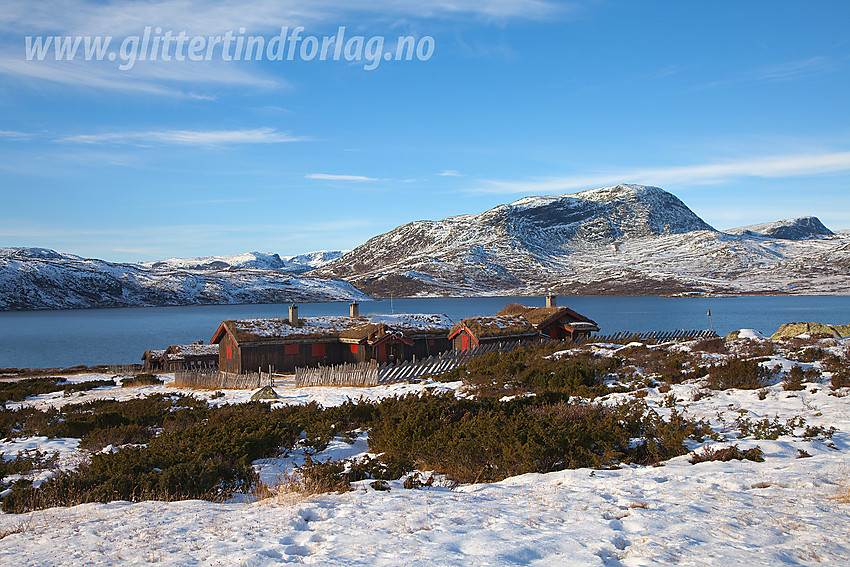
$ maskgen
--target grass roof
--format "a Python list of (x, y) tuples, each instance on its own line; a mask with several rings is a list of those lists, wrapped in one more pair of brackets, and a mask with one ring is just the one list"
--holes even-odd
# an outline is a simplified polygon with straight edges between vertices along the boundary
[(498, 315), (496, 316), (485, 316), (463, 319), (453, 328), (452, 333), (462, 325), (466, 327), (477, 338), (481, 338), (503, 336), (511, 336), (528, 334), (532, 335), (537, 333), (537, 329), (528, 319), (521, 315)]

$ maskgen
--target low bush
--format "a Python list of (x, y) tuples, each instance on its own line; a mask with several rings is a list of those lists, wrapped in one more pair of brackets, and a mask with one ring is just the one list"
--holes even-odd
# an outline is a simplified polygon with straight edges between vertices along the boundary
[(720, 337), (716, 337), (714, 338), (706, 338), (696, 341), (692, 348), (693, 352), (700, 352), (716, 354), (724, 354), (728, 353), (728, 349), (726, 345), (726, 341)]
[(603, 377), (610, 373), (620, 364), (618, 360), (587, 355), (565, 358), (550, 357), (555, 347), (531, 345), (505, 353), (492, 353), (472, 359), (468, 364), (443, 375), (439, 380), (447, 382), (461, 380), (468, 385), (476, 396), (501, 398), (510, 395), (549, 392), (570, 396), (595, 397), (609, 392)]
[(824, 358), (829, 353), (821, 348), (817, 347), (807, 347), (793, 354), (793, 358), (797, 361), (810, 363), (818, 361)]
[(805, 424), (805, 419), (800, 416), (796, 416), (786, 419), (784, 423), (780, 421), (779, 417), (775, 416), (773, 420), (765, 418), (757, 421), (753, 421), (749, 418), (744, 418), (740, 416), (736, 419), (735, 423), (739, 430), (741, 438), (751, 437), (761, 440), (775, 440), (784, 435), (793, 435), (795, 429), (802, 428)]
[(494, 400), (460, 400), (448, 394), (385, 400), (377, 406), (378, 414), (370, 432), (370, 448), (402, 462), (409, 461), (421, 470), (433, 470), (453, 476), (462, 482), (495, 481), (519, 474), (583, 467), (609, 467), (619, 462), (652, 463), (685, 453), (684, 439), (700, 438), (709, 432), (705, 424), (688, 420), (674, 412), (670, 420), (664, 421), (641, 400), (614, 406), (547, 400), (541, 396), (500, 403)]
[(64, 385), (63, 390), (66, 396), (75, 392), (88, 391), (96, 388), (107, 387), (114, 387), (115, 383), (114, 380), (108, 379), (103, 380), (92, 380), (75, 383), (68, 383)]
[(22, 401), (30, 397), (62, 390), (65, 379), (56, 377), (40, 377), (10, 381), (6, 382), (0, 382), (0, 405), (5, 406), (5, 403), (11, 401)]
[(745, 389), (760, 389), (766, 386), (769, 380), (777, 372), (762, 366), (757, 360), (744, 360), (735, 356), (723, 363), (709, 367), (707, 382), (710, 388), (718, 390), (724, 390), (732, 388)]
[(759, 446), (741, 451), (737, 445), (734, 445), (720, 449), (714, 449), (706, 446), (700, 454), (695, 452), (691, 455), (690, 464), (696, 464), (713, 461), (727, 462), (733, 460), (748, 460), (756, 462), (764, 462), (763, 452)]
[(731, 350), (734, 355), (741, 358), (749, 358), (769, 356), (775, 354), (776, 350), (775, 344), (772, 341), (766, 340), (745, 339), (733, 342)]
[(160, 385), (164, 383), (164, 381), (152, 374), (140, 374), (135, 376), (122, 379), (121, 384), (122, 387), (135, 387), (149, 385)]

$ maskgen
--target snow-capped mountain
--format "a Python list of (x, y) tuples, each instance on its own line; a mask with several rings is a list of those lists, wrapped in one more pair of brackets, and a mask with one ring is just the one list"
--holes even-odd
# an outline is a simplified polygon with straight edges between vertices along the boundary
[(296, 275), (291, 268), (297, 265), (309, 265), (309, 261), (321, 261), (322, 253), (315, 253), (290, 263), (276, 255), (247, 254), (243, 255), (154, 262), (146, 265), (114, 263), (36, 248), (0, 248), (0, 310), (60, 309), (73, 308), (158, 306), (170, 305), (310, 302), (369, 298), (347, 283), (328, 279)]
[(768, 223), (764, 223), (743, 227), (726, 230), (727, 233), (736, 234), (793, 240), (801, 240), (826, 236), (835, 236), (833, 232), (823, 225), (818, 218), (809, 216)]
[(695, 292), (718, 293), (846, 293), (850, 288), (850, 276), (840, 270), (849, 253), (841, 246), (850, 240), (833, 234), (815, 218), (808, 217), (741, 230), (740, 234), (719, 232), (707, 224), (676, 197), (660, 188), (635, 185), (620, 185), (560, 196), (530, 197), (477, 214), (452, 217), (439, 221), (416, 221), (373, 238), (351, 252), (310, 274), (343, 279), (372, 295), (393, 295), (538, 294), (548, 290), (561, 294), (670, 294)]
[(238, 270), (248, 268), (272, 270), (280, 270), (292, 273), (301, 273), (318, 268), (344, 255), (348, 251), (318, 251), (292, 256), (281, 256), (275, 253), (263, 253), (254, 251), (242, 254), (185, 258), (173, 258), (166, 260), (140, 263), (140, 265), (148, 268), (161, 269), (218, 270)]

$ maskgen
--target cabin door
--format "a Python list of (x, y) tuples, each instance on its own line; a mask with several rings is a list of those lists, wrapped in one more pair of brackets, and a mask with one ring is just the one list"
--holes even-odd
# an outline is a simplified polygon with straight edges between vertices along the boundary
[(469, 340), (469, 335), (465, 333), (464, 332), (461, 336), (461, 350), (463, 351), (467, 351), (470, 349)]

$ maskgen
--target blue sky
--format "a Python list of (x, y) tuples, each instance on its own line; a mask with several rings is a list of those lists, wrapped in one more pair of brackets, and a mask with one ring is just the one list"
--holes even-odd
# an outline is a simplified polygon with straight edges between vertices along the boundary
[[(314, 250), (350, 248), (408, 221), (477, 212), (533, 194), (561, 194), (623, 182), (657, 185), (674, 193), (713, 226), (721, 229), (813, 213), (832, 229), (850, 229), (850, 2), (668, 2), (505, 0), (374, 1), (370, 2), (265, 0), (240, 4), (194, 0), (131, 2), (15, 2), (3, 7), (0, 57), (0, 246), (38, 246), (121, 262), (262, 250), (288, 255)], [(294, 60), (224, 61), (214, 53), (210, 61), (138, 61), (128, 70), (119, 70), (122, 59), (98, 61), (27, 60), (25, 36), (112, 36), (114, 51), (129, 36), (142, 36), (146, 26), (192, 37), (223, 35), (271, 37), (303, 25), (302, 36), (334, 36), (343, 25), (347, 36), (385, 37), (385, 49), (392, 52), (399, 37), (433, 38), (433, 54), (423, 59), (381, 61), (375, 70), (364, 70), (364, 61), (302, 60), (297, 42)]]

